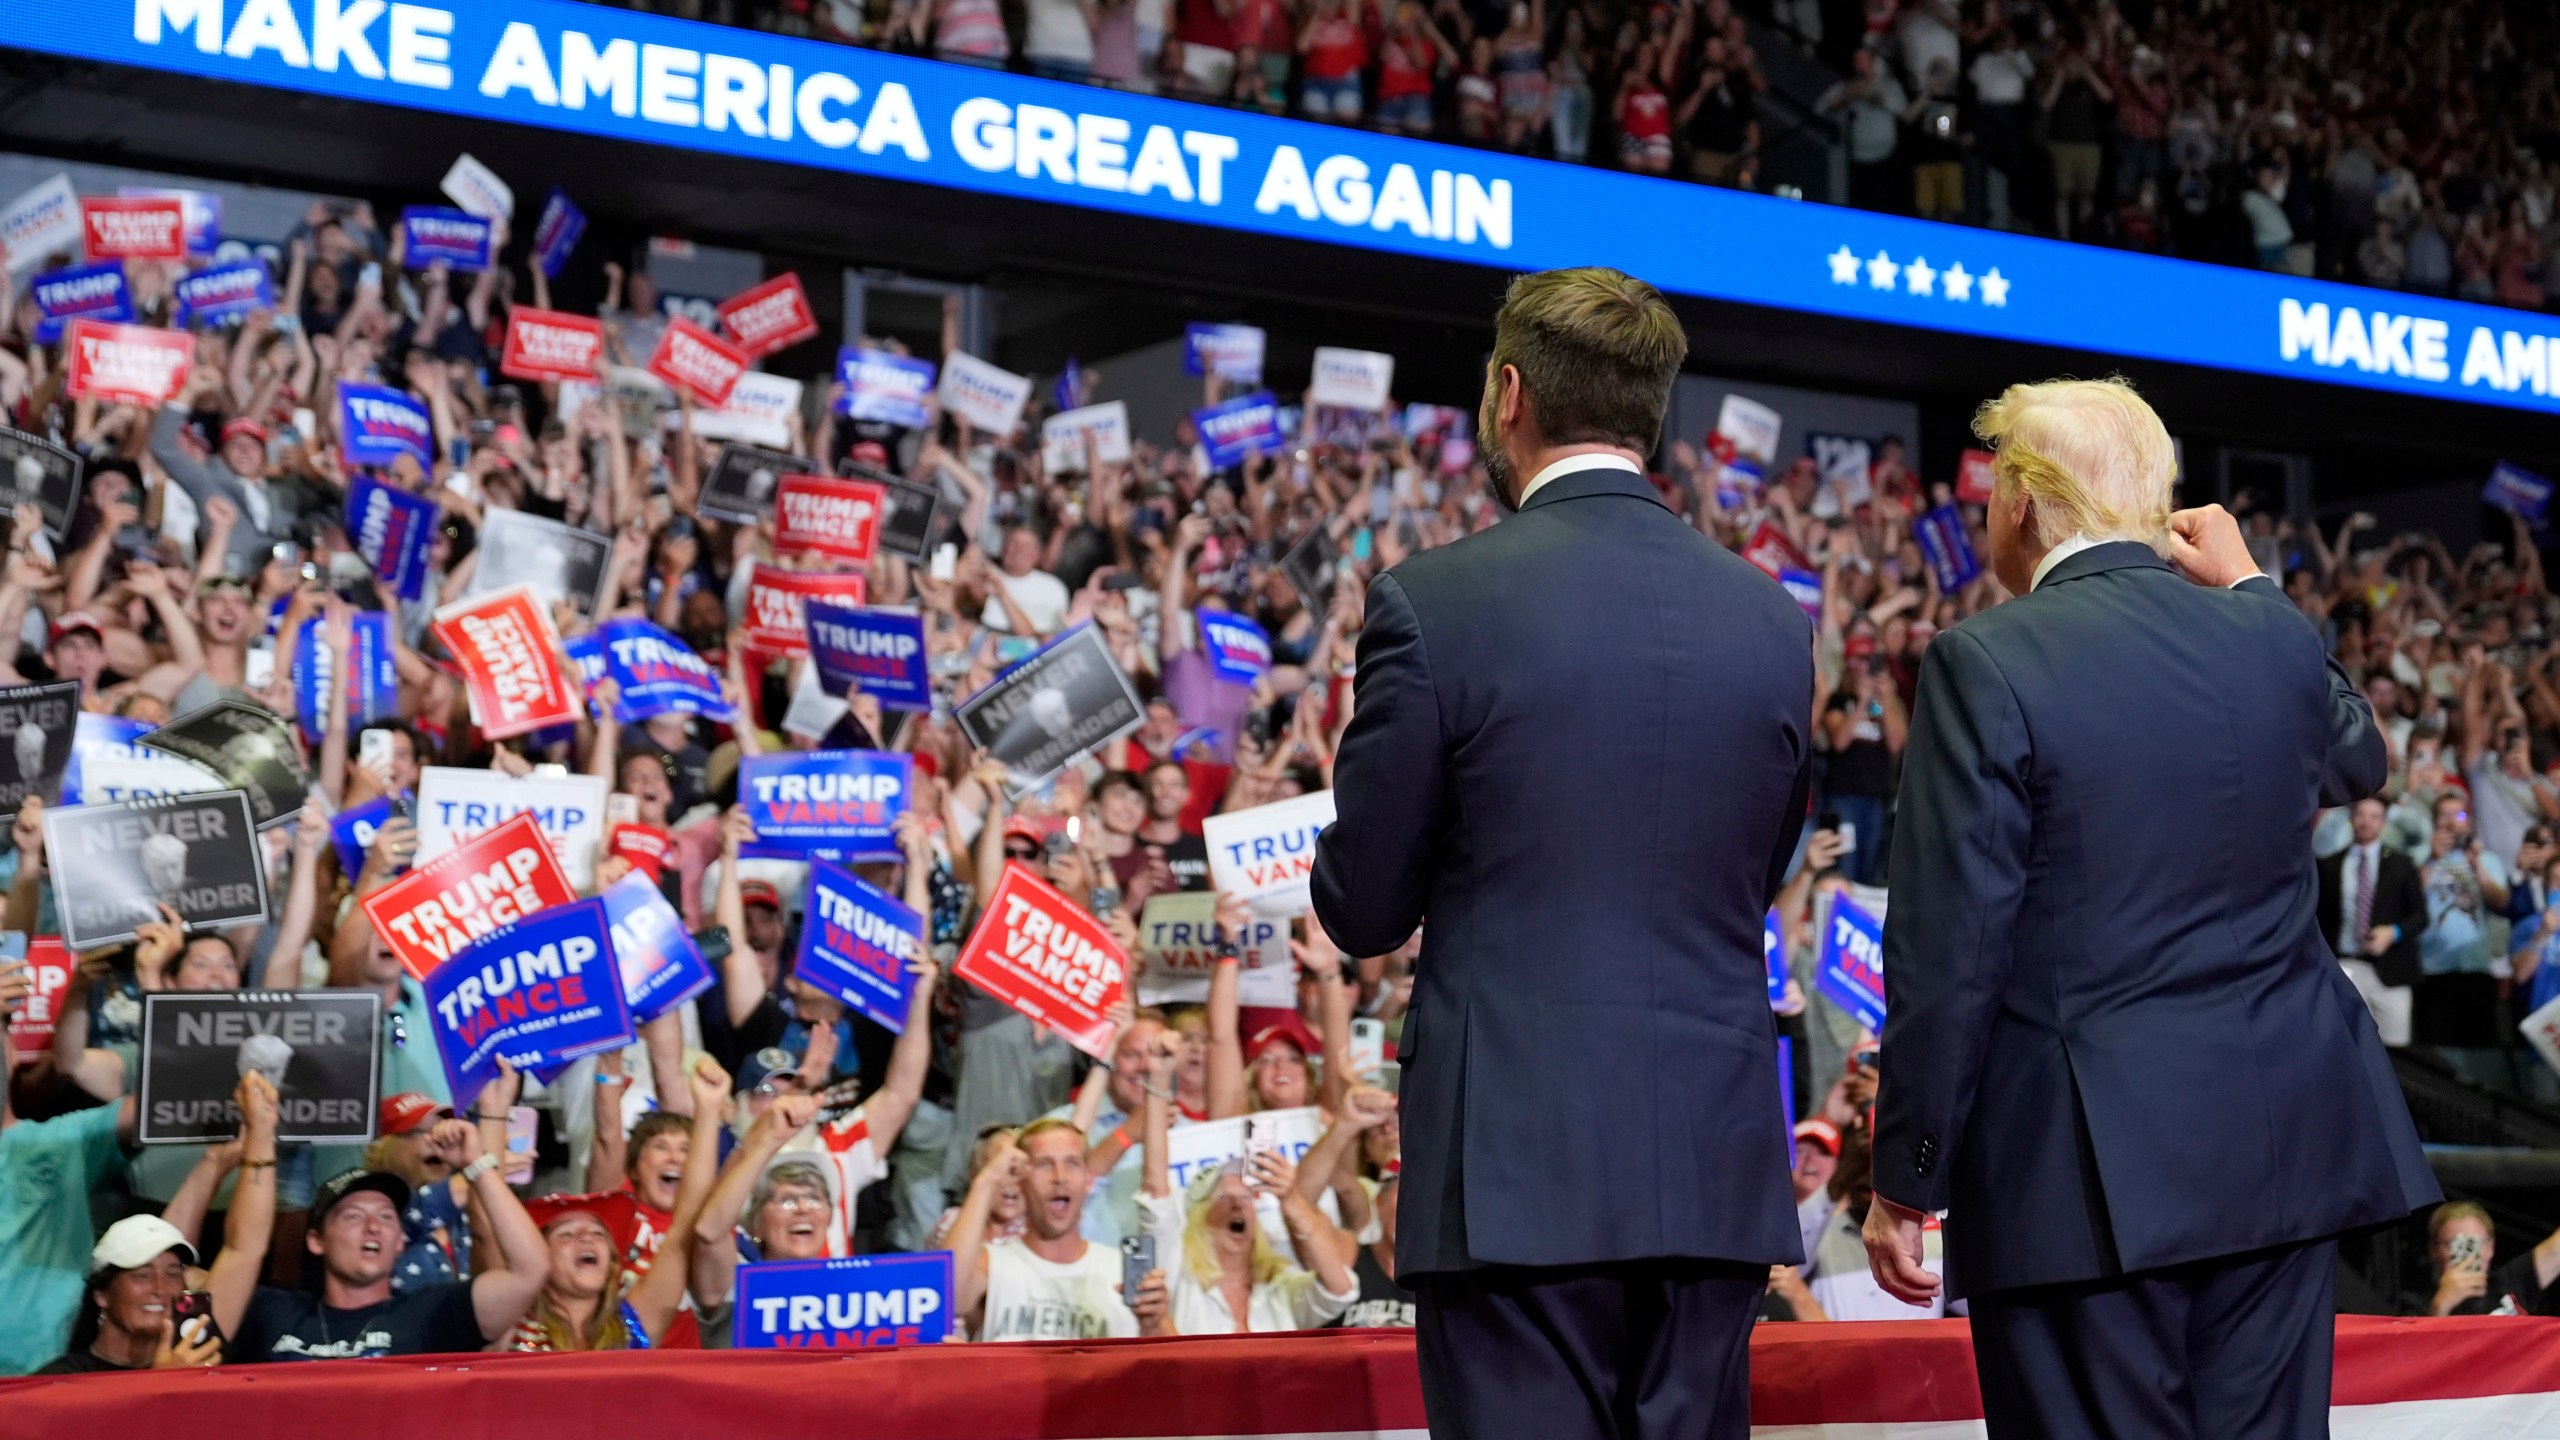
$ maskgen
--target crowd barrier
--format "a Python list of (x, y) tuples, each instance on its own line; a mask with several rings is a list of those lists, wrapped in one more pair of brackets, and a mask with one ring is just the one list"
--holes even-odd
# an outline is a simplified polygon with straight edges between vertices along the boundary
[[(285, 1440), (633, 1440), (634, 1436), (865, 1435), (904, 1440), (1138, 1440), (1154, 1437), (1263, 1437), (1268, 1440), (1422, 1440), (1424, 1420), (1410, 1331), (1355, 1331), (1283, 1336), (985, 1346), (935, 1346), (863, 1352), (662, 1352), (559, 1356), (449, 1356), (0, 1382), (0, 1434), (63, 1437), (169, 1432)], [(2338, 1440), (2560, 1437), (2560, 1318), (2415, 1319), (2340, 1318), (2331, 1431)], [(1753, 1338), (1753, 1432), (1761, 1440), (1960, 1440), (1983, 1433), (1965, 1323), (1935, 1322), (1763, 1326)]]

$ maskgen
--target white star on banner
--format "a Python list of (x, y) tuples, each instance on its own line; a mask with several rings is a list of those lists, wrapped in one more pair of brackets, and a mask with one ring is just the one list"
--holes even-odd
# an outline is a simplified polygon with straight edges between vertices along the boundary
[(1983, 304), (1987, 306), (2004, 307), (2011, 283), (1995, 266), (1980, 277)]
[(1915, 296), (1930, 296), (1933, 292), (1933, 284), (1939, 273), (1927, 264), (1925, 257), (1917, 257), (1904, 265), (1904, 275), (1909, 293)]
[(1890, 290), (1894, 288), (1897, 275), (1901, 267), (1891, 260), (1887, 252), (1879, 250), (1866, 264), (1871, 287), (1880, 290)]
[(1838, 250), (1827, 257), (1833, 284), (1855, 284), (1861, 261), (1845, 243)]
[(1944, 284), (1944, 297), (1957, 302), (1968, 302), (1971, 298), (1971, 292), (1975, 279), (1958, 261), (1939, 273)]

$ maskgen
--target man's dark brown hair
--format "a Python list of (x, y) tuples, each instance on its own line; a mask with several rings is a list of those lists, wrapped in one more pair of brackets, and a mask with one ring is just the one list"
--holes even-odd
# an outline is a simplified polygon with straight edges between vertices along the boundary
[(1550, 446), (1601, 443), (1621, 446), (1649, 455), (1659, 440), (1672, 382), (1686, 356), (1686, 331), (1661, 294), (1650, 284), (1612, 268), (1587, 267), (1526, 274), (1512, 281), (1497, 319), (1497, 334), (1490, 362), (1494, 376), (1505, 364), (1517, 367), (1538, 433)]

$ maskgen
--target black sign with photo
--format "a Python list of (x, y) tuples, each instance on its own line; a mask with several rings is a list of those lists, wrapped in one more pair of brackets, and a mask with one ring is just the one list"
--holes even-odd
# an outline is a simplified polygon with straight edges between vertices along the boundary
[(960, 704), (954, 714), (968, 739), (1007, 765), (1009, 785), (1018, 793), (1041, 784), (1079, 755), (1124, 734), (1142, 722), (1145, 708), (1097, 629), (1086, 624), (1069, 631)]
[(36, 436), (0, 425), (0, 480), (9, 487), (0, 500), (13, 510), (16, 505), (33, 504), (41, 510), (44, 529), (58, 542), (66, 537), (73, 512), (78, 505), (84, 462), (76, 452)]
[(772, 516), (779, 479), (788, 474), (817, 473), (809, 460), (784, 452), (733, 442), (723, 444), (697, 498), (696, 509), (700, 514), (748, 525)]
[(936, 486), (911, 482), (861, 464), (847, 464), (844, 475), (881, 485), (886, 493), (878, 534), (877, 548), (920, 564), (926, 561), (934, 536), (941, 496)]
[(264, 1073), (279, 1093), (278, 1141), (290, 1143), (365, 1143), (374, 1138), (379, 1086), (380, 993), (369, 990), (332, 990), (315, 992), (153, 993), (145, 996), (137, 1098), (140, 1141), (146, 1145), (229, 1141), (238, 1132), (239, 1116), (232, 1098), (240, 1078), (253, 1069)]
[(264, 922), (269, 914), (264, 852), (244, 793), (227, 791), (48, 809), (42, 817), (49, 872), (66, 946), (78, 952), (133, 938), (140, 925), (160, 919), (161, 906), (173, 910), (188, 930), (219, 930), (233, 925)]
[(1329, 610), (1338, 574), (1339, 551), (1328, 528), (1320, 522), (1283, 555), (1278, 568), (1297, 591), (1307, 609), (1320, 616)]
[(13, 816), (30, 796), (49, 806), (56, 804), (72, 751), (80, 696), (79, 681), (0, 688), (0, 811)]
[(258, 830), (291, 822), (307, 800), (310, 785), (287, 721), (261, 706), (235, 699), (227, 699), (167, 723), (139, 737), (138, 744), (177, 755), (213, 773), (228, 786), (245, 792)]
[(487, 511), (479, 536), (476, 568), (468, 594), (494, 593), (522, 583), (530, 586), (547, 607), (565, 598), (583, 615), (593, 616), (600, 602), (612, 551), (611, 538), (521, 511), (494, 507)]

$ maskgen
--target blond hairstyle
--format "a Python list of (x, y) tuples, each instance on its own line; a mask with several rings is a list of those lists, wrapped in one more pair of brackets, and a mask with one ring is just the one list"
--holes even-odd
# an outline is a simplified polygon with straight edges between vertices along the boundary
[[(1188, 1204), (1182, 1243), (1184, 1265), (1203, 1288), (1214, 1292), (1221, 1282), (1224, 1273), (1215, 1251), (1209, 1217), (1219, 1187), (1213, 1183), (1197, 1201)], [(1257, 1215), (1248, 1204), (1250, 1244), (1248, 1267), (1251, 1285), (1256, 1288), (1271, 1283), (1290, 1269), (1290, 1263), (1270, 1242)]]
[(2065, 380), (2013, 385), (1977, 411), (1974, 432), (1995, 449), (1994, 475), (2032, 501), (2034, 538), (2044, 548), (2080, 534), (2094, 540), (2128, 540), (2165, 548), (2175, 471), (2174, 449), (2161, 419), (2123, 378)]
[(1504, 364), (1517, 367), (1538, 435), (1550, 445), (1605, 443), (1651, 454), (1659, 438), (1672, 383), (1687, 353), (1686, 330), (1660, 293), (1644, 281), (1604, 266), (1529, 273), (1512, 281), (1498, 315), (1488, 374), (1497, 377)]

